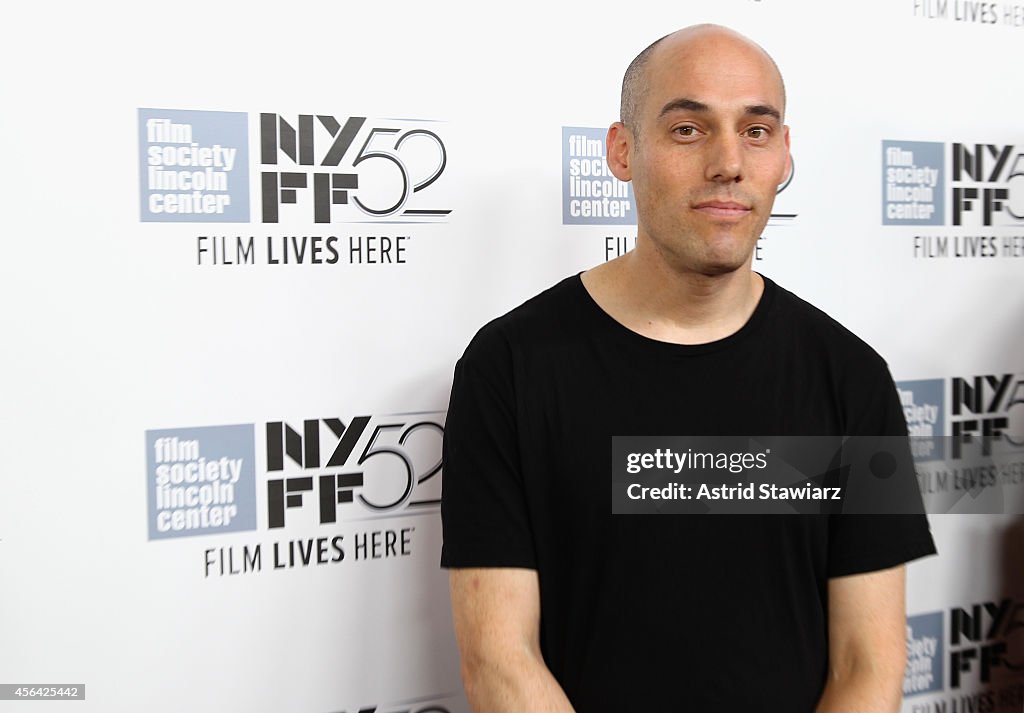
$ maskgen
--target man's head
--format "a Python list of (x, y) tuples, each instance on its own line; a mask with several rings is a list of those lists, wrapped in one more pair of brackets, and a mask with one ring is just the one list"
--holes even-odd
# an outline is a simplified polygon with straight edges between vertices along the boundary
[(622, 120), (613, 124), (608, 133), (608, 163), (618, 179), (633, 181), (637, 202), (639, 238), (650, 243), (674, 269), (712, 275), (733, 271), (748, 264), (754, 246), (769, 216), (776, 191), (788, 172), (789, 136), (783, 121), (786, 94), (775, 62), (757, 44), (726, 28), (702, 24), (681, 30), (657, 41), (632, 61), (623, 81)]
[(759, 46), (748, 39), (721, 26), (705, 24), (689, 27), (658, 39), (639, 53), (628, 66), (623, 78), (620, 97), (620, 122), (635, 132), (638, 108), (645, 98), (646, 77), (645, 70), (656, 47), (665, 40), (674, 37), (679, 38), (702, 32), (712, 33), (716, 31), (731, 35), (760, 50), (772, 65), (778, 78), (782, 94), (782, 113), (784, 119), (785, 99), (785, 91), (783, 79), (773, 59)]

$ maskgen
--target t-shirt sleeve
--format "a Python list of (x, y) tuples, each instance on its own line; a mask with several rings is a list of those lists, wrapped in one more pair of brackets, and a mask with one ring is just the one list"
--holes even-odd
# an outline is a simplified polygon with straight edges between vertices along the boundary
[(534, 546), (526, 502), (519, 449), (512, 357), (508, 345), (490, 324), (478, 333), (456, 366), (443, 443), (442, 520), (443, 541), (441, 567), (514, 567), (535, 568)]
[[(829, 544), (828, 577), (838, 577), (886, 569), (936, 552), (926, 514), (832, 515), (829, 526)], [(907, 428), (895, 384), (886, 366), (881, 362), (877, 375), (866, 384), (866, 407), (850, 425), (849, 436), (907, 436)], [(907, 462), (913, 462), (908, 452), (906, 456)]]

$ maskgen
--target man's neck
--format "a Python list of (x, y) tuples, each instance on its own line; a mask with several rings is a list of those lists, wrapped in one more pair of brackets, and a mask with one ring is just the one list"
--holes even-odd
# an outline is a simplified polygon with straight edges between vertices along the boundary
[(763, 279), (752, 271), (749, 260), (741, 269), (713, 276), (673, 269), (662, 260), (635, 250), (621, 257), (586, 272), (582, 277), (585, 288), (598, 305), (614, 319), (632, 331), (659, 341), (681, 344), (701, 344), (719, 340), (736, 332), (747, 322), (757, 306), (764, 289)]

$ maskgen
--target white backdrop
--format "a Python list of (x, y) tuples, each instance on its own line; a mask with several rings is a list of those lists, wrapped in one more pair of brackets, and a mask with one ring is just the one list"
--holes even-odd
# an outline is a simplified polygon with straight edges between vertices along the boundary
[[(617, 117), (619, 81), (628, 60), (654, 39), (681, 26), (711, 20), (747, 33), (774, 55), (787, 80), (795, 172), (765, 233), (755, 268), (831, 313), (885, 355), (909, 402), (935, 404), (947, 435), (954, 420), (953, 380), (993, 375), (1009, 386), (985, 418), (1006, 418), (1008, 430), (1024, 430), (1024, 339), (1024, 223), (1024, 177), (1011, 175), (1024, 147), (1019, 69), (1024, 61), (1024, 7), (1008, 3), (920, 0), (813, 3), (783, 0), (616, 4), (525, 3), (494, 8), (457, 3), (321, 4), (22, 5), (0, 32), (4, 77), (5, 237), (0, 265), (2, 360), (0, 543), (0, 684), (85, 683), (85, 710), (339, 712), (464, 711), (444, 573), (439, 570), (438, 452), (453, 365), (477, 327), (568, 274), (604, 261), (616, 239), (634, 240), (635, 225), (569, 224), (563, 218), (564, 126), (602, 129)], [(915, 640), (934, 633), (934, 653), (912, 659), (933, 676), (904, 703), (904, 711), (1021, 710), (1020, 676), (1003, 663), (982, 681), (981, 648), (1006, 646), (994, 660), (1022, 664), (1023, 527), (1013, 515), (933, 517), (940, 555), (910, 566), (908, 605)], [(234, 146), (249, 162), (227, 174), (235, 207), (248, 192), (248, 209), (239, 223), (148, 213), (147, 148), (146, 117), (191, 126), (197, 145)], [(237, 458), (243, 473), (233, 485), (240, 530), (160, 531), (154, 498), (156, 439), (194, 440), (204, 459)], [(944, 204), (932, 226), (883, 223), (883, 141), (941, 163)], [(315, 164), (296, 164), (279, 149), (275, 164), (261, 163), (261, 117), (266, 112), (299, 129), (300, 115), (366, 118), (338, 166), (322, 166), (333, 129), (312, 118)], [(262, 222), (261, 173), (299, 173), (307, 183), (273, 223)], [(313, 222), (315, 172), (358, 176), (344, 203), (330, 204), (332, 223)], [(352, 263), (351, 240), (403, 236), (403, 263)], [(995, 146), (983, 180), (952, 176), (954, 144)], [(275, 471), (268, 457), (267, 424), (286, 423), (297, 443)], [(253, 238), (252, 264), (213, 264), (215, 235), (237, 262), (237, 237)], [(320, 475), (360, 474), (361, 484), (331, 482), (326, 496), (337, 521), (320, 522)], [(283, 508), (284, 527), (271, 527), (273, 480), (302, 500)], [(953, 225), (952, 198), (956, 186), (980, 191), (962, 225)], [(979, 643), (955, 635), (954, 626), (977, 605), (984, 624)], [(409, 186), (406, 209), (451, 212), (374, 215), (358, 210), (355, 198), (377, 210), (396, 202)], [(980, 224), (984, 189), (1007, 191), (989, 226)], [(307, 455), (304, 422), (319, 420), (320, 459)], [(946, 237), (946, 256), (914, 254), (923, 237)], [(951, 657), (978, 650), (962, 678), (952, 685)], [(967, 256), (976, 236), (994, 237), (994, 256)], [(337, 255), (334, 263), (311, 263), (311, 236), (321, 236), (322, 259)], [(336, 445), (359, 432), (347, 455), (330, 464)], [(440, 167), (442, 144), (446, 163), (433, 184), (410, 191)], [(310, 562), (287, 567), (289, 544)], [(987, 176), (1007, 145), (1007, 159), (996, 176)], [(259, 568), (243, 565), (259, 545)], [(294, 235), (290, 263), (278, 261)]]

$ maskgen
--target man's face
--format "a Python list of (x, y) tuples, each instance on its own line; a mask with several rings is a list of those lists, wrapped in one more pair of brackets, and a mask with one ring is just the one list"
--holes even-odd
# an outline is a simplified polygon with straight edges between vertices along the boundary
[(754, 247), (768, 219), (778, 186), (788, 173), (789, 131), (782, 123), (784, 91), (774, 66), (762, 52), (729, 35), (711, 34), (678, 41), (672, 36), (656, 48), (646, 70), (646, 88), (635, 119), (636, 133), (628, 138), (628, 169), (636, 197), (640, 233), (647, 236), (669, 265), (678, 270), (714, 275), (733, 271), (748, 263)]

